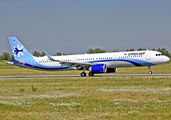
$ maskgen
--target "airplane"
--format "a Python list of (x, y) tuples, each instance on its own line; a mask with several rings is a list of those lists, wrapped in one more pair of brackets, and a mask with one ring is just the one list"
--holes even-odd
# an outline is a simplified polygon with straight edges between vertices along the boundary
[(149, 70), (149, 74), (153, 74), (150, 68), (151, 66), (158, 65), (166, 63), (170, 60), (168, 57), (157, 51), (145, 50), (147, 51), (137, 51), (117, 52), (106, 53), (90, 54), (83, 54), (73, 55), (53, 56), (50, 55), (45, 51), (46, 56), (42, 57), (36, 57), (31, 54), (20, 42), (16, 37), (8, 37), (11, 48), (15, 59), (13, 60), (7, 61), (7, 63), (12, 65), (34, 69), (43, 70), (82, 70), (81, 74), (80, 75), (81, 77), (85, 77), (86, 75), (85, 71), (90, 71), (88, 75), (90, 76), (94, 76), (94, 74), (103, 73), (115, 73), (119, 67), (132, 67), (143, 66), (147, 66)]

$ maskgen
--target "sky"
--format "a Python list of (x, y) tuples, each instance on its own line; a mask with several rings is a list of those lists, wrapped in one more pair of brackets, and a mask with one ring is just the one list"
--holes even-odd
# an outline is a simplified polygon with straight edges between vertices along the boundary
[(141, 48), (151, 49), (166, 48), (171, 54), (171, 0), (0, 0), (0, 55), (4, 52), (8, 52), (12, 54), (10, 46), (8, 41), (8, 37), (13, 36), (17, 37), (20, 41), (28, 50), (33, 52), (36, 51), (42, 52), (45, 50), (52, 55), (56, 54), (58, 52), (69, 54), (77, 54), (84, 53), (90, 48), (94, 49), (99, 48), (106, 50), (107, 52), (111, 52), (115, 50), (124, 51), (132, 48), (136, 49)]

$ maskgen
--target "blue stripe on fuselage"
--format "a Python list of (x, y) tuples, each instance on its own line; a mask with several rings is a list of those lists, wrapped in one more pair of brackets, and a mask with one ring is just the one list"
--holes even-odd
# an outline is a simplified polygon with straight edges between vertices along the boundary
[(40, 69), (47, 70), (45, 69), (50, 70), (57, 70), (70, 68), (70, 66), (53, 66), (55, 67), (47, 66), (36, 66), (38, 65), (35, 66), (25, 63), (24, 66), (33, 68), (38, 69)]
[(87, 63), (101, 62), (107, 62), (112, 61), (110, 62), (115, 61), (121, 61), (128, 62), (136, 66), (151, 66), (155, 65), (155, 64), (141, 60), (135, 59), (107, 59), (105, 60), (100, 60), (88, 61)]
[[(52, 66), (47, 66), (37, 63), (34, 59), (35, 65), (31, 65), (30, 63), (24, 63), (23, 66), (20, 67), (25, 67), (37, 69), (48, 70), (58, 70), (70, 68), (70, 66), (56, 66), (50, 67)], [(20, 61), (14, 60), (9, 60), (12, 62), (18, 62)]]

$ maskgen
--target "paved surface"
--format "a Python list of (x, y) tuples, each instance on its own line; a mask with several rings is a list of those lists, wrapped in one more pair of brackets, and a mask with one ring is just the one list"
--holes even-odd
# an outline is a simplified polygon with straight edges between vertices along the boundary
[[(164, 77), (168, 76), (169, 77), (170, 76), (171, 78), (171, 74), (151, 74), (153, 75), (145, 74), (95, 74), (94, 77), (116, 77), (129, 76), (127, 77), (131, 76), (135, 76), (150, 77)], [(60, 77), (80, 77), (80, 75), (19, 75), (15, 76), (0, 76), (0, 79), (5, 78), (45, 78)], [(85, 76), (88, 77), (90, 76)]]

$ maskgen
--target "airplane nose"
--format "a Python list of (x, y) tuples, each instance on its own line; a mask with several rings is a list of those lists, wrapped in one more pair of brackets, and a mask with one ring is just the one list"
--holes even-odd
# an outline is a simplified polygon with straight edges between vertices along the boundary
[(169, 62), (171, 60), (169, 59), (171, 58), (167, 57), (165, 58), (166, 62)]

